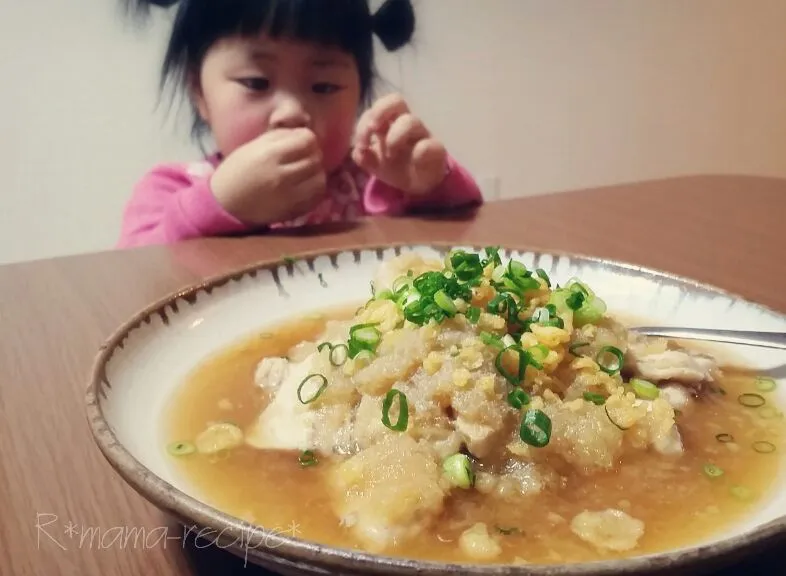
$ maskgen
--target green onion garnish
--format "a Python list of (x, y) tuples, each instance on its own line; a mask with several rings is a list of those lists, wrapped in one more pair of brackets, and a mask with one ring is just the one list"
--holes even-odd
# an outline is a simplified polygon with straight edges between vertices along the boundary
[(776, 451), (776, 447), (773, 443), (766, 441), (757, 441), (752, 444), (752, 448), (758, 453), (763, 454), (768, 454), (772, 453)]
[(498, 526), (495, 527), (500, 534), (505, 535), (520, 534), (521, 530), (517, 527), (505, 528)]
[(630, 426), (626, 427), (623, 426), (614, 419), (609, 412), (609, 409), (608, 404), (604, 404), (604, 409), (610, 422), (619, 429), (623, 431), (627, 430), (631, 427)]
[(703, 468), (704, 474), (711, 478), (716, 478), (722, 476), (724, 473), (723, 469), (713, 464), (706, 464)]
[(471, 253), (462, 250), (458, 250), (451, 253), (449, 256), (450, 267), (458, 279), (466, 282), (483, 274), (483, 267), (481, 263), (479, 255)]
[(734, 441), (734, 437), (730, 434), (726, 433), (720, 433), (715, 436), (716, 440), (722, 443), (730, 443)]
[(501, 339), (497, 336), (493, 334), (486, 332), (481, 332), (479, 335), (480, 340), (486, 345), (491, 346), (495, 348), (502, 349), (505, 347)]
[(434, 301), (450, 318), (456, 314), (457, 310), (456, 306), (444, 290), (440, 290), (435, 293), (434, 297)]
[(761, 408), (758, 412), (759, 416), (763, 419), (773, 419), (781, 417), (782, 415), (778, 410), (770, 406), (766, 406)]
[(482, 263), (482, 265), (484, 268), (490, 264), (497, 266), (501, 265), (502, 261), (500, 255), (499, 256), (500, 247), (496, 246), (485, 247), (485, 253), (487, 257)]
[(516, 321), (519, 310), (516, 302), (509, 293), (499, 293), (487, 304), (487, 311), (493, 314), (505, 317), (510, 322)]
[(538, 268), (536, 271), (536, 275), (540, 277), (540, 278), (544, 280), (549, 288), (551, 287), (551, 282), (549, 277), (545, 270), (541, 269), (543, 268)]
[(321, 342), (317, 347), (318, 352), (322, 352), (325, 348), (331, 349), (332, 351), (332, 344), (328, 342)]
[(588, 392), (584, 392), (583, 397), (585, 400), (599, 406), (604, 405), (606, 401), (606, 397), (600, 394), (596, 393)]
[[(308, 404), (315, 401), (324, 391), (328, 384), (327, 378), (321, 374), (311, 374), (302, 380), (297, 390), (297, 395), (300, 402), (304, 404)], [(308, 382), (313, 380), (320, 383), (318, 388), (313, 395), (304, 400), (302, 393), (303, 388)]]
[[(391, 389), (387, 394), (383, 402), (383, 410), (382, 423), (388, 428), (395, 431), (406, 431), (408, 424), (408, 402), (405, 394), (399, 390), (395, 389)], [(397, 397), (399, 400), (399, 414), (397, 422), (391, 425), (390, 416), (390, 411), (394, 401)]]
[[(514, 385), (518, 385), (523, 382), (527, 365), (531, 363), (531, 359), (528, 353), (519, 346), (515, 345), (502, 349), (497, 355), (495, 361), (495, 366), (498, 372), (509, 382)], [(507, 352), (512, 352), (518, 355), (518, 362), (516, 372), (509, 372), (503, 364), (503, 357)]]
[(753, 495), (753, 491), (745, 486), (735, 485), (730, 488), (730, 493), (736, 498), (740, 500), (746, 501), (751, 499)]
[(766, 402), (764, 398), (761, 395), (753, 393), (744, 393), (739, 396), (738, 400), (741, 405), (752, 408), (757, 408), (764, 405)]
[(773, 378), (765, 377), (760, 377), (756, 379), (756, 386), (759, 391), (764, 392), (770, 392), (776, 389), (776, 383)]
[(354, 358), (363, 350), (371, 352), (375, 352), (378, 345), (381, 339), (381, 332), (377, 329), (375, 324), (361, 324), (350, 327), (348, 349), (349, 357)]
[(569, 353), (570, 353), (575, 356), (582, 356), (575, 351), (580, 348), (585, 347), (590, 345), (589, 342), (577, 342), (575, 343), (570, 345), (568, 349)]
[[(624, 357), (622, 351), (613, 346), (603, 346), (596, 356), (596, 361), (602, 371), (608, 374), (613, 375), (619, 372), (624, 362)], [(613, 355), (614, 359), (609, 359), (607, 355)], [(608, 362), (604, 361), (608, 358)]]
[(578, 291), (574, 291), (565, 299), (565, 303), (571, 310), (575, 311), (580, 309), (584, 303), (586, 297), (584, 293)]
[(531, 409), (526, 412), (522, 419), (520, 429), (520, 437), (522, 441), (529, 445), (536, 447), (544, 447), (549, 444), (552, 430), (552, 423), (549, 417), (541, 410)]
[(531, 346), (527, 351), (530, 357), (530, 362), (537, 370), (542, 370), (544, 362), (548, 356), (550, 351), (546, 346), (541, 344), (542, 345)]
[(659, 397), (660, 392), (656, 385), (646, 380), (636, 378), (632, 378), (629, 382), (633, 389), (636, 395), (643, 399), (649, 400), (653, 400)]
[(475, 474), (473, 470), (472, 463), (467, 455), (459, 453), (446, 458), (443, 464), (442, 468), (445, 475), (453, 485), (462, 489), (469, 489), (473, 487), (475, 483)]
[(318, 460), (315, 454), (312, 450), (306, 450), (300, 454), (298, 459), (301, 467), (309, 467), (317, 464)]
[(346, 361), (349, 355), (349, 351), (347, 346), (343, 344), (338, 344), (333, 347), (330, 352), (329, 358), (332, 365), (336, 367), (342, 366)]
[(517, 410), (521, 409), (530, 402), (530, 397), (525, 391), (520, 388), (515, 388), (509, 392), (507, 398), (508, 402), (511, 406)]
[(384, 289), (378, 293), (374, 295), (374, 300), (395, 300), (395, 295), (390, 289)]
[(476, 325), (480, 318), (481, 312), (480, 308), (474, 306), (470, 306), (466, 313), (466, 317), (469, 322)]
[(189, 442), (181, 441), (171, 443), (167, 446), (167, 450), (171, 455), (176, 456), (183, 456), (193, 454), (196, 450), (195, 445)]

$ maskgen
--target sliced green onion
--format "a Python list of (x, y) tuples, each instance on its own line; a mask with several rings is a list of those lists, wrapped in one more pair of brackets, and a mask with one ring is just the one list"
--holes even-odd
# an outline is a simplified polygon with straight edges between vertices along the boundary
[(332, 350), (332, 344), (328, 342), (324, 342), (319, 344), (317, 348), (318, 352), (322, 352), (325, 348)]
[(547, 285), (547, 287), (551, 288), (551, 282), (549, 277), (545, 270), (539, 267), (536, 271), (536, 275), (545, 281)]
[(718, 442), (725, 443), (730, 443), (734, 441), (734, 437), (730, 434), (726, 433), (720, 433), (715, 436), (715, 437)]
[(480, 308), (474, 306), (470, 306), (466, 313), (466, 317), (468, 321), (472, 324), (477, 324), (480, 318), (481, 312)]
[[(511, 346), (499, 351), (495, 360), (495, 366), (498, 372), (509, 382), (514, 385), (518, 385), (522, 383), (524, 379), (527, 365), (531, 363), (531, 359), (528, 353), (519, 346)], [(512, 352), (518, 354), (518, 363), (516, 372), (509, 372), (503, 364), (503, 356), (508, 352)]]
[[(408, 424), (408, 404), (406, 395), (398, 389), (390, 389), (383, 401), (383, 410), (382, 423), (388, 428), (395, 431), (406, 431)], [(390, 420), (390, 412), (395, 398), (399, 398), (399, 415), (396, 423), (392, 424)]]
[[(619, 372), (624, 362), (624, 357), (622, 351), (613, 346), (603, 346), (596, 356), (596, 361), (602, 371), (608, 374), (613, 375)], [(608, 354), (613, 355), (614, 359), (609, 361), (608, 363), (604, 363), (604, 355)]]
[(519, 312), (516, 302), (510, 294), (506, 293), (499, 293), (487, 304), (487, 311), (494, 314), (507, 318), (510, 321), (515, 321)]
[(445, 292), (444, 290), (440, 290), (435, 293), (434, 298), (434, 302), (450, 317), (454, 316), (457, 311), (455, 304)]
[(778, 418), (782, 416), (781, 412), (775, 408), (770, 406), (766, 406), (761, 408), (758, 412), (759, 416), (763, 419), (774, 419)]
[(499, 254), (500, 248), (499, 246), (489, 246), (484, 249), (487, 258), (482, 263), (484, 267), (490, 264), (497, 266), (502, 264), (501, 258)]
[(480, 340), (486, 345), (496, 348), (500, 349), (504, 349), (504, 345), (499, 337), (493, 334), (486, 332), (481, 332), (479, 335)]
[(575, 356), (582, 356), (575, 351), (579, 349), (580, 348), (585, 347), (590, 345), (589, 342), (577, 342), (575, 343), (570, 345), (568, 349), (569, 353), (570, 353)]
[(737, 499), (745, 501), (750, 500), (753, 496), (753, 491), (745, 486), (735, 485), (730, 488), (730, 493)]
[(508, 348), (516, 345), (516, 342), (513, 336), (509, 334), (505, 334), (502, 338), (502, 342), (505, 348)]
[(548, 320), (540, 323), (542, 326), (551, 327), (556, 327), (561, 329), (564, 328), (564, 321), (559, 317), (553, 317)]
[(711, 478), (716, 478), (722, 476), (724, 473), (723, 469), (713, 464), (705, 464), (703, 468), (705, 475)]
[(479, 255), (461, 250), (457, 250), (449, 254), (450, 267), (458, 279), (465, 282), (483, 275), (483, 267), (481, 263)]
[(315, 453), (311, 450), (306, 450), (300, 454), (298, 459), (301, 467), (309, 467), (317, 464), (318, 460)]
[(527, 349), (527, 351), (530, 356), (530, 360), (532, 365), (537, 369), (541, 370), (543, 367), (543, 363), (549, 355), (550, 350), (544, 345), (540, 344), (540, 345), (533, 346)]
[(374, 295), (374, 299), (379, 300), (395, 300), (395, 295), (390, 289), (384, 289), (378, 293)]
[(765, 377), (760, 377), (756, 379), (756, 386), (759, 391), (764, 392), (770, 392), (776, 389), (776, 383), (773, 378)]
[(753, 393), (743, 393), (738, 398), (739, 403), (747, 407), (753, 408), (757, 408), (762, 406), (767, 402), (761, 395)]
[(549, 444), (552, 430), (552, 423), (549, 417), (541, 410), (531, 409), (526, 412), (522, 419), (520, 429), (520, 437), (522, 441), (529, 445), (536, 447), (544, 447)]
[(573, 293), (578, 293), (582, 294), (585, 298), (590, 296), (591, 294), (589, 290), (585, 285), (575, 278), (572, 278), (565, 287)]
[(758, 453), (763, 454), (768, 454), (776, 452), (776, 447), (773, 443), (766, 441), (757, 441), (752, 444), (752, 448)]
[(517, 410), (521, 409), (530, 402), (530, 397), (525, 391), (520, 388), (515, 388), (509, 392), (507, 398), (508, 402), (511, 406)]
[(577, 291), (573, 291), (565, 300), (565, 302), (568, 307), (575, 312), (581, 308), (585, 301), (586, 297), (584, 293)]
[(406, 276), (401, 276), (394, 281), (392, 287), (393, 292), (397, 294), (404, 290), (412, 285), (412, 279)]
[(193, 443), (181, 441), (171, 443), (167, 446), (167, 450), (171, 455), (176, 456), (184, 456), (192, 454), (196, 451), (196, 447)]
[(348, 358), (349, 354), (349, 350), (347, 346), (343, 344), (338, 344), (331, 349), (329, 356), (330, 361), (333, 366), (337, 367), (341, 366), (345, 363)]
[(653, 400), (659, 397), (660, 391), (656, 385), (646, 380), (636, 378), (632, 378), (629, 382), (633, 389), (636, 395), (643, 399), (649, 400)]
[[(315, 401), (324, 391), (328, 384), (327, 378), (321, 374), (311, 374), (302, 380), (297, 390), (297, 395), (300, 402), (304, 404), (308, 404)], [(304, 386), (311, 380), (320, 382), (319, 387), (313, 395), (304, 400), (302, 393)]]
[(381, 339), (381, 332), (376, 328), (376, 324), (369, 323), (356, 325), (350, 328), (349, 337), (348, 353), (351, 358), (355, 358), (361, 351), (366, 350), (374, 353)]
[(574, 312), (574, 323), (577, 327), (581, 327), (587, 324), (595, 323), (602, 319), (607, 309), (605, 302), (601, 299), (593, 296), (586, 300), (582, 306)]
[(584, 392), (583, 397), (585, 400), (599, 406), (604, 405), (606, 401), (606, 397), (600, 394), (596, 393), (588, 392)]
[(623, 431), (627, 430), (631, 427), (630, 426), (626, 427), (622, 426), (620, 423), (615, 420), (609, 412), (609, 408), (608, 404), (604, 404), (604, 409), (611, 423), (613, 424), (619, 429)]
[(447, 457), (443, 463), (442, 469), (446, 477), (453, 485), (462, 489), (469, 489), (474, 487), (476, 477), (472, 465), (472, 463), (467, 455), (460, 453)]
[(497, 531), (501, 534), (503, 535), (507, 535), (520, 534), (521, 530), (517, 527), (505, 528), (498, 526), (496, 526)]

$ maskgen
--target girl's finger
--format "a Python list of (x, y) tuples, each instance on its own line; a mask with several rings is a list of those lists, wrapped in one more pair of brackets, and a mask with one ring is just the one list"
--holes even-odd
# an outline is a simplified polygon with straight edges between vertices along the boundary
[(358, 143), (362, 146), (368, 146), (370, 142), (370, 138), (373, 133), (378, 133), (380, 136), (387, 132), (387, 126), (395, 120), (398, 116), (408, 113), (409, 109), (404, 99), (398, 94), (390, 94), (380, 99), (368, 110), (364, 113), (359, 122), (357, 131), (358, 137)]
[(429, 133), (425, 126), (419, 118), (407, 113), (400, 116), (392, 123), (388, 131), (385, 141), (387, 157), (394, 158), (410, 152), (419, 141), (428, 138)]
[(352, 152), (352, 159), (359, 167), (367, 171), (376, 171), (380, 164), (380, 159), (373, 149), (365, 147), (355, 147)]

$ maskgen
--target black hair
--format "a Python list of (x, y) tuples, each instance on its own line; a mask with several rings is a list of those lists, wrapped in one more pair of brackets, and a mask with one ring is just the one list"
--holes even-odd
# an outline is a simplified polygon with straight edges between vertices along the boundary
[[(147, 14), (151, 6), (166, 8), (178, 5), (161, 72), (161, 89), (172, 83), (177, 87), (187, 90), (192, 79), (198, 72), (206, 53), (216, 41), (229, 36), (254, 36), (264, 32), (274, 38), (287, 37), (332, 46), (352, 54), (356, 62), (360, 78), (361, 98), (368, 104), (376, 74), (374, 63), (373, 35), (377, 35), (387, 51), (395, 51), (409, 43), (415, 28), (415, 16), (411, 0), (386, 0), (378, 10), (372, 15), (368, 0), (124, 0), (127, 6), (141, 16)], [(194, 131), (197, 135), (204, 126), (195, 110)]]

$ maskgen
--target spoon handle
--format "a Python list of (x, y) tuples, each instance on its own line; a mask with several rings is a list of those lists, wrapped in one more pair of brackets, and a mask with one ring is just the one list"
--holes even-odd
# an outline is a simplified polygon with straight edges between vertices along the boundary
[(709, 341), (747, 345), (786, 350), (786, 333), (782, 332), (750, 331), (720, 330), (716, 329), (643, 326), (645, 327), (635, 327), (631, 330), (645, 335)]

